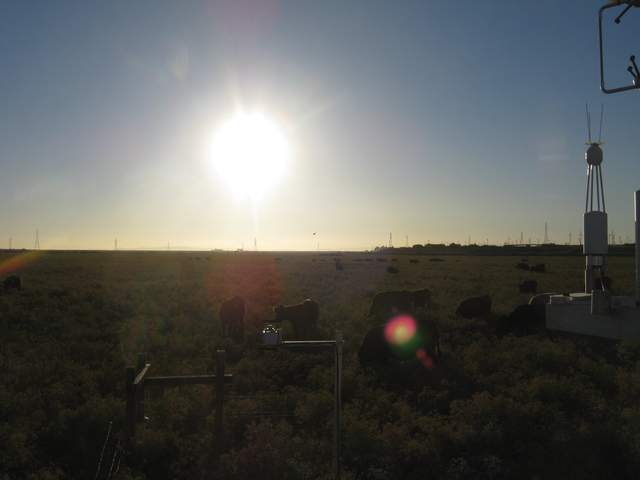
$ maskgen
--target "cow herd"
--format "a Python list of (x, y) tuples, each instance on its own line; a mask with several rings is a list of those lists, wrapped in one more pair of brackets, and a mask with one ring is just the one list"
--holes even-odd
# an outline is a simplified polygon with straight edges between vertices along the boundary
[[(380, 366), (411, 359), (427, 359), (430, 365), (436, 365), (440, 357), (440, 330), (432, 315), (433, 305), (432, 292), (428, 289), (396, 290), (376, 293), (372, 300), (367, 315), (369, 327), (365, 334), (358, 350), (359, 362), (364, 366)], [(287, 324), (289, 331), (288, 337), (297, 340), (309, 340), (322, 338), (322, 333), (319, 328), (319, 304), (311, 298), (296, 304), (280, 305), (273, 307), (273, 317), (267, 322), (273, 324)], [(495, 321), (496, 334), (530, 333), (544, 323), (544, 306), (550, 294), (541, 294), (531, 298), (530, 304), (517, 307), (510, 315), (502, 317)], [(245, 300), (236, 296), (222, 303), (220, 309), (220, 320), (223, 337), (237, 345), (245, 341), (245, 315), (247, 310)], [(462, 300), (455, 311), (457, 318), (468, 319), (483, 319), (488, 322), (496, 316), (492, 314), (492, 299), (488, 294)]]

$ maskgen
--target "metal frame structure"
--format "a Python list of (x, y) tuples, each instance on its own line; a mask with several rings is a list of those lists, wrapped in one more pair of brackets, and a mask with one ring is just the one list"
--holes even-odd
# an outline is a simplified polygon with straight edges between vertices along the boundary
[(607, 88), (605, 80), (604, 61), (603, 18), (605, 10), (625, 5), (624, 10), (613, 20), (617, 24), (621, 23), (621, 18), (633, 7), (640, 7), (640, 0), (615, 0), (603, 6), (599, 9), (598, 18), (599, 44), (600, 74), (600, 82), (601, 90), (607, 94), (611, 94), (640, 88), (640, 72), (635, 60), (635, 55), (631, 55), (629, 60), (630, 64), (627, 70), (634, 77), (632, 85), (611, 88)]
[(317, 340), (295, 341), (280, 341), (275, 344), (266, 345), (263, 347), (268, 349), (283, 348), (291, 350), (315, 348), (322, 349), (332, 349), (334, 352), (334, 364), (335, 368), (334, 385), (334, 402), (335, 407), (334, 411), (335, 415), (334, 426), (334, 449), (333, 466), (335, 478), (339, 480), (341, 472), (341, 454), (342, 420), (341, 416), (342, 404), (342, 366), (343, 346), (344, 340), (341, 332), (336, 332), (336, 336), (334, 340)]

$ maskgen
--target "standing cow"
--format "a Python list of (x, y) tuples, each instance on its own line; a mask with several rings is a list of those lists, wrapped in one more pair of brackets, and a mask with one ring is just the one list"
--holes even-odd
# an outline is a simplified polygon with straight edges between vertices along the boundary
[(473, 297), (463, 300), (459, 305), (456, 311), (457, 315), (467, 319), (485, 317), (491, 313), (492, 298), (488, 295), (477, 297)]
[(291, 305), (279, 305), (274, 308), (275, 317), (274, 322), (283, 322), (287, 321), (291, 323), (293, 330), (294, 338), (301, 340), (309, 340), (318, 335), (318, 328), (319, 308), (318, 303), (311, 299), (307, 299), (300, 303)]
[(238, 296), (234, 296), (234, 297), (222, 303), (219, 313), (222, 327), (222, 334), (224, 338), (231, 338), (234, 343), (243, 343), (245, 334), (244, 327), (244, 320), (246, 309), (245, 300)]
[(401, 345), (393, 345), (392, 339), (388, 338), (387, 325), (381, 325), (373, 327), (366, 333), (358, 353), (359, 359), (362, 366), (383, 366), (398, 360), (418, 359), (423, 362), (428, 359), (432, 362), (437, 362), (440, 356), (440, 336), (437, 323), (421, 314), (414, 318), (416, 325), (416, 330), (413, 338), (407, 339), (406, 343)]

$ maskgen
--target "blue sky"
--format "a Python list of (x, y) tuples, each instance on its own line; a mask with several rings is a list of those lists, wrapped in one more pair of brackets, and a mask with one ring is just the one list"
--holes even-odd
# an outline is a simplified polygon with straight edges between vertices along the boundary
[[(0, 7), (0, 82), (2, 113), (0, 120), (0, 189), (3, 193), (0, 214), (0, 245), (12, 237), (14, 246), (31, 247), (36, 227), (40, 229), (43, 248), (111, 248), (115, 236), (123, 249), (171, 245), (210, 248), (250, 247), (257, 236), (260, 249), (314, 249), (317, 231), (322, 249), (361, 249), (385, 243), (391, 230), (398, 245), (408, 236), (410, 243), (475, 241), (497, 243), (518, 237), (542, 239), (547, 220), (552, 241), (564, 242), (581, 229), (585, 179), (584, 144), (586, 133), (583, 104), (590, 102), (597, 119), (601, 102), (605, 104), (604, 176), (610, 227), (624, 238), (632, 235), (632, 194), (640, 185), (637, 115), (640, 103), (637, 91), (607, 97), (599, 91), (596, 18), (598, 1), (479, 2), (475, 1), (234, 1), (217, 2), (191, 1), (84, 2), (6, 1)], [(284, 125), (294, 153), (288, 173), (257, 206), (233, 198), (224, 182), (211, 170), (210, 143), (216, 130), (239, 107), (264, 111)], [(626, 59), (640, 47), (631, 34), (639, 25), (640, 13), (632, 10), (619, 28), (608, 22), (608, 70), (613, 81), (627, 82)]]

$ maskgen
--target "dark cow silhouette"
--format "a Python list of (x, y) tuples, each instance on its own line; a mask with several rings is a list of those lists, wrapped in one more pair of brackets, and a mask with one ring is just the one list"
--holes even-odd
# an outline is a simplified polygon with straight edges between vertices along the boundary
[(480, 317), (485, 317), (491, 313), (492, 298), (488, 295), (477, 297), (473, 297), (463, 300), (459, 305), (456, 311), (456, 315), (469, 319)]
[(529, 267), (528, 263), (521, 262), (515, 265), (517, 269), (526, 270), (530, 270), (530, 265)]
[(416, 319), (417, 327), (416, 339), (418, 339), (418, 343), (412, 345), (409, 351), (395, 350), (385, 337), (385, 325), (375, 326), (368, 331), (363, 339), (361, 346), (358, 353), (359, 359), (362, 366), (382, 366), (387, 365), (394, 361), (398, 361), (404, 359), (413, 359), (418, 358), (423, 361), (426, 356), (436, 363), (440, 356), (440, 336), (438, 327), (436, 322), (419, 315)]
[(380, 292), (374, 296), (370, 309), (369, 315), (375, 316), (381, 319), (385, 319), (397, 312), (412, 312), (418, 308), (431, 308), (431, 292), (427, 288), (413, 291), (396, 291)]
[(224, 338), (231, 338), (234, 343), (243, 343), (245, 334), (244, 327), (244, 320), (246, 308), (244, 299), (238, 296), (234, 296), (234, 297), (222, 303), (219, 313), (222, 327), (222, 334)]
[(3, 284), (4, 289), (8, 291), (11, 290), (21, 290), (22, 286), (21, 279), (19, 276), (15, 275), (10, 275), (4, 279)]
[(530, 267), (530, 271), (535, 272), (539, 272), (543, 273), (546, 272), (546, 265), (543, 263), (539, 264), (533, 265)]
[(399, 269), (398, 268), (393, 266), (390, 266), (385, 270), (389, 273), (393, 273), (391, 274), (399, 273)]
[(311, 299), (307, 299), (300, 303), (291, 305), (281, 305), (274, 307), (275, 318), (274, 322), (282, 322), (289, 321), (293, 328), (294, 338), (304, 340), (313, 339), (318, 333), (318, 328), (319, 308), (318, 303)]
[(519, 285), (519, 289), (520, 293), (536, 293), (537, 291), (537, 281), (535, 280), (525, 280)]
[(520, 336), (536, 333), (545, 328), (545, 308), (544, 304), (531, 304), (527, 305), (521, 305), (515, 308), (508, 317), (502, 317), (498, 322), (496, 334), (503, 335), (510, 333)]

